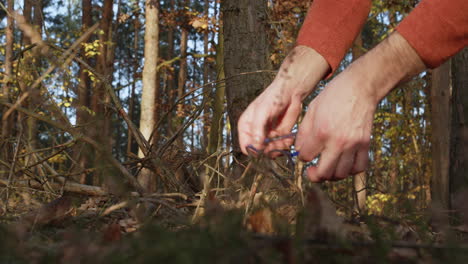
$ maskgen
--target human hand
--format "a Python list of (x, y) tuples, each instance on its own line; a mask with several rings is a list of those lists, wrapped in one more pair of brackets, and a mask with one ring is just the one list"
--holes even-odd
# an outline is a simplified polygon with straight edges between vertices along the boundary
[(312, 166), (307, 169), (308, 178), (314, 182), (326, 180), (339, 180), (348, 176), (365, 170), (369, 159), (368, 154), (373, 117), (378, 102), (401, 81), (409, 78), (425, 68), (424, 64), (418, 55), (405, 39), (397, 31), (388, 38), (355, 62), (333, 80), (311, 103), (302, 123), (299, 128), (296, 139), (296, 147), (299, 152), (299, 159), (310, 162), (320, 154), (318, 166)]
[(244, 154), (248, 154), (246, 147), (251, 145), (256, 149), (264, 149), (266, 146), (266, 151), (273, 149), (288, 149), (292, 144), (294, 139), (290, 137), (286, 137), (280, 140), (276, 140), (265, 146), (264, 142), (266, 138), (276, 137), (290, 133), (301, 111), (302, 105), (302, 100), (310, 93), (311, 93), (316, 85), (329, 70), (328, 64), (323, 57), (312, 49), (304, 46), (298, 46), (290, 53), (283, 63), (274, 81), (266, 88), (264, 92), (253, 101), (244, 112), (238, 121), (239, 143)]
[(336, 77), (310, 104), (307, 112), (299, 128), (296, 140), (296, 147), (299, 152), (299, 159), (310, 162), (320, 154), (319, 166), (310, 166), (307, 170), (308, 178), (315, 183), (325, 180), (338, 180), (343, 179), (351, 173), (357, 173), (365, 170), (368, 162), (368, 154), (373, 117), (377, 103), (374, 98), (367, 93), (360, 86), (365, 82), (351, 72), (345, 71)]

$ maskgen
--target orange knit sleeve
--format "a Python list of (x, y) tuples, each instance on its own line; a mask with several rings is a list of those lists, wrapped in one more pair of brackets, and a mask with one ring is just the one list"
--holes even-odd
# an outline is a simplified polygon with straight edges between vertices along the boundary
[(296, 45), (304, 45), (312, 48), (324, 57), (330, 66), (331, 70), (327, 78), (331, 76), (336, 69), (347, 52), (366, 21), (370, 10), (371, 4), (371, 0), (350, 0), (346, 1), (334, 0), (314, 0), (309, 10), (298, 37)]
[(426, 65), (431, 68), (435, 68), (441, 64), (446, 60), (468, 45), (468, 0), (423, 0), (399, 25), (396, 30), (405, 38), (418, 54)]

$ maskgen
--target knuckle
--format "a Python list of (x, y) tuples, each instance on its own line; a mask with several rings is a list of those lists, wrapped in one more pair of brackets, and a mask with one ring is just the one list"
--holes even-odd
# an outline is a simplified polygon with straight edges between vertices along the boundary
[(370, 144), (370, 137), (358, 137), (356, 140), (356, 145), (360, 146), (361, 147), (368, 147)]
[(316, 133), (315, 133), (318, 140), (325, 140), (329, 137), (330, 133), (328, 129), (324, 126), (321, 126), (316, 129)]

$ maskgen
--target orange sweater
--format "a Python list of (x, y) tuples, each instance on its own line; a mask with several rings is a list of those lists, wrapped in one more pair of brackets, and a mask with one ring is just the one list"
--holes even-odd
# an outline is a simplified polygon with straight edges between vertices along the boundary
[[(436, 67), (468, 45), (468, 0), (422, 0), (418, 6), (401, 22), (396, 29), (410, 44), (429, 68)], [(326, 59), (331, 68), (330, 76), (336, 69), (366, 21), (371, 5), (371, 0), (351, 0), (347, 1), (331, 0), (314, 0), (298, 36), (297, 44), (308, 46), (314, 49)]]

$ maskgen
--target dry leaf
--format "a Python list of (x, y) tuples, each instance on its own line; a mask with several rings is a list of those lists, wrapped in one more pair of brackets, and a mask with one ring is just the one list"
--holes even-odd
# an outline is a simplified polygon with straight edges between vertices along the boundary
[(270, 234), (274, 233), (273, 221), (272, 216), (272, 211), (268, 208), (264, 208), (257, 211), (248, 217), (247, 222), (247, 228), (251, 231), (258, 233), (265, 234)]
[(206, 29), (208, 28), (208, 24), (206, 20), (205, 19), (195, 18), (195, 19), (191, 21), (191, 25), (196, 29)]

